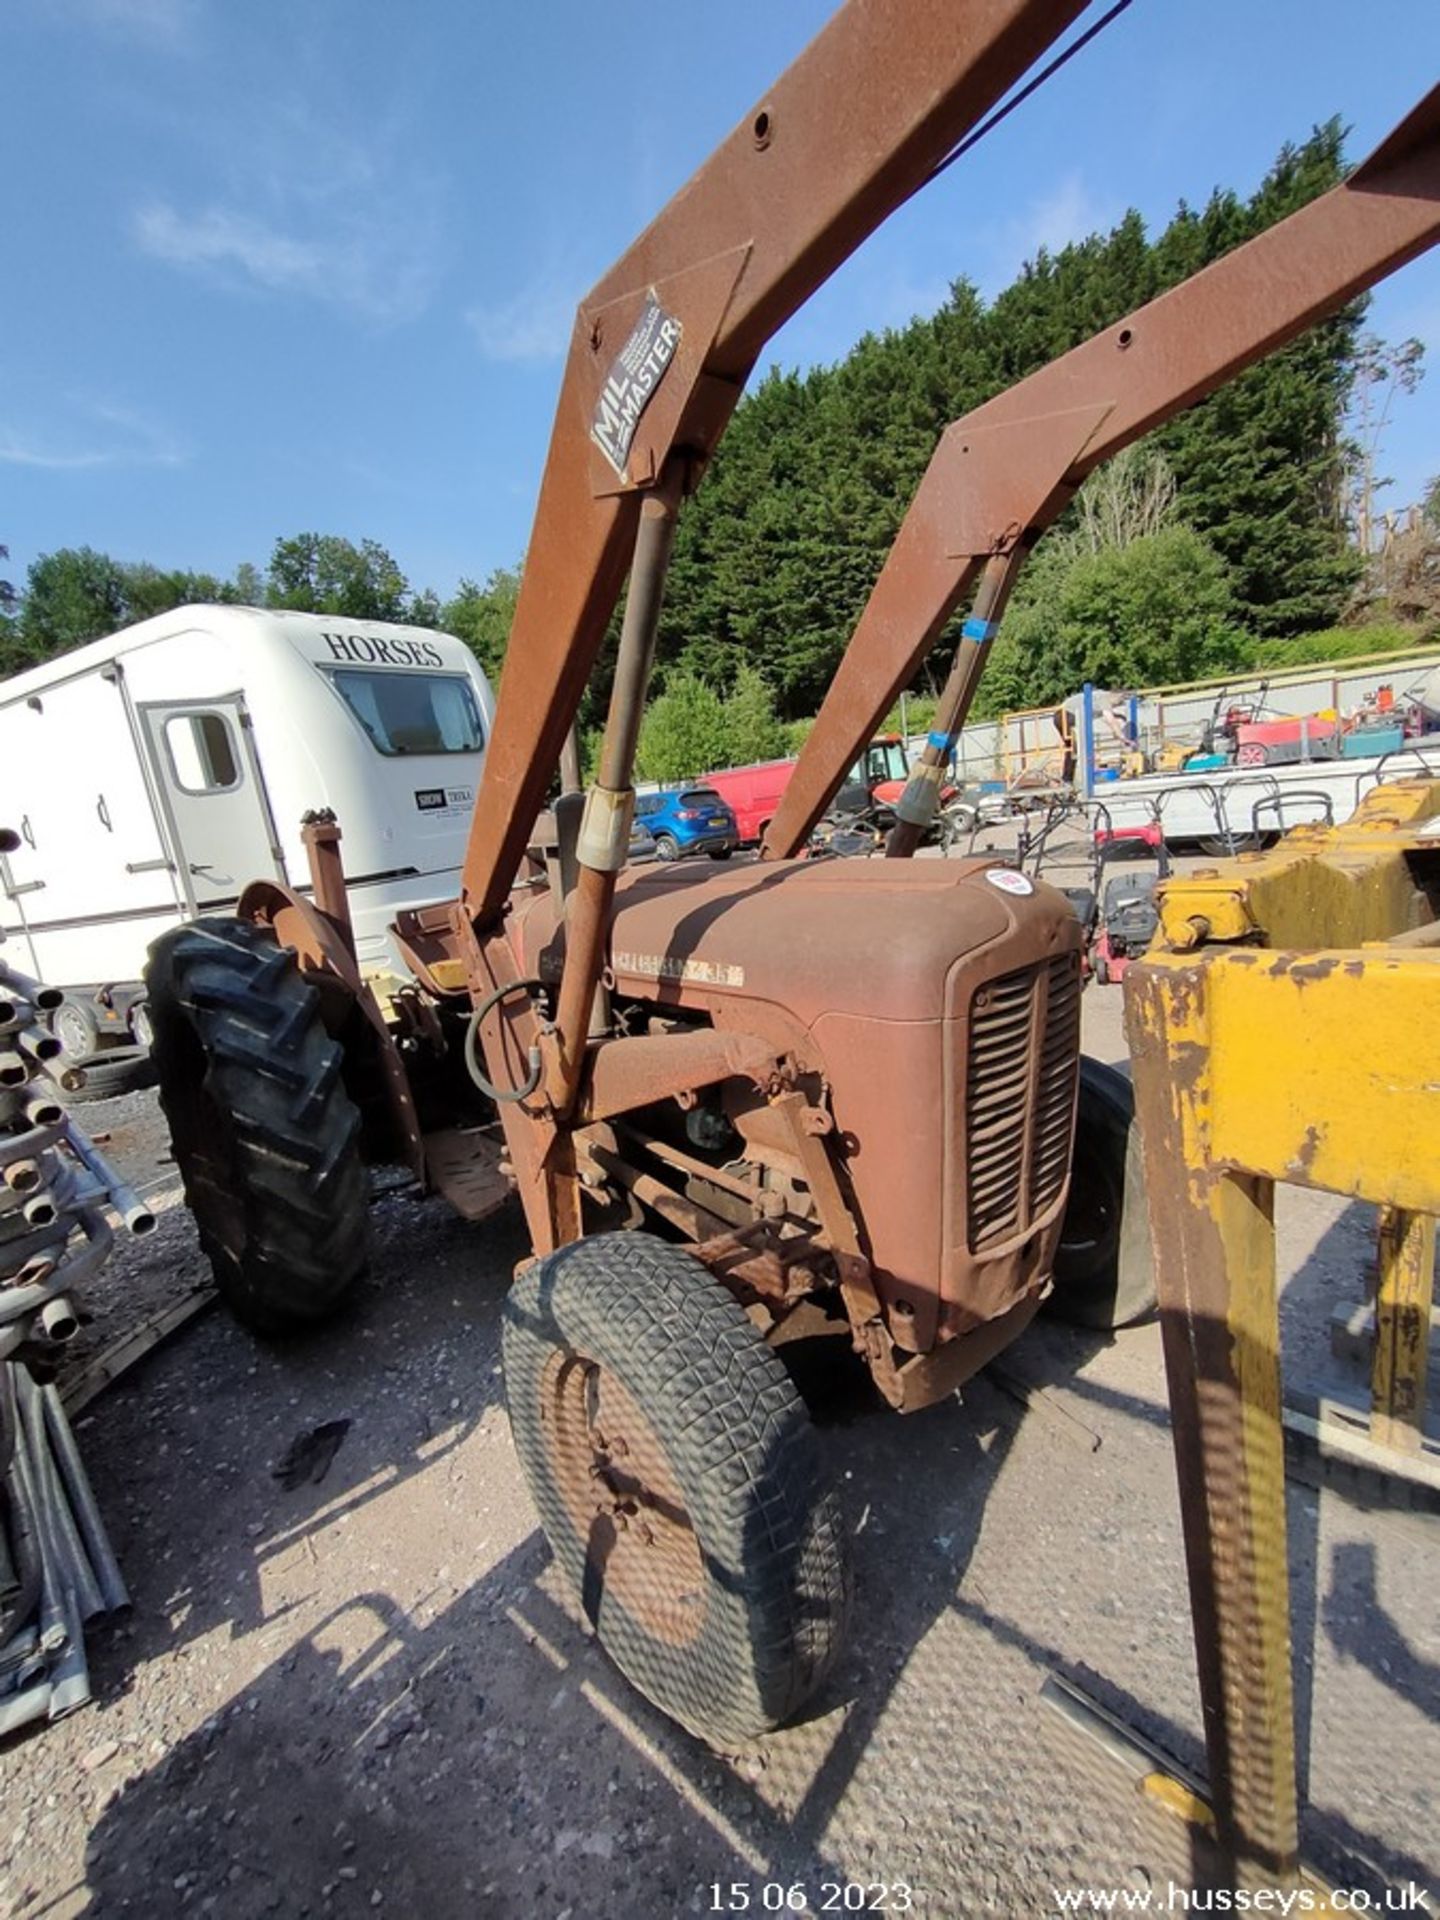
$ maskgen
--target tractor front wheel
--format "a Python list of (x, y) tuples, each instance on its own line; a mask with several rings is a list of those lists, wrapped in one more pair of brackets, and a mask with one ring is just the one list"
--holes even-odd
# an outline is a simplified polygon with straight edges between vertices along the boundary
[(842, 1523), (803, 1404), (780, 1362), (736, 1302), (689, 1253), (643, 1234), (628, 1231), (572, 1243), (526, 1269), (507, 1296), (503, 1330), (505, 1383), (515, 1446), (551, 1547), (608, 1654), (638, 1690), (687, 1729), (716, 1744), (754, 1738), (789, 1719), (823, 1678), (842, 1639), (848, 1591)]
[(1082, 1055), (1070, 1192), (1055, 1263), (1055, 1289), (1048, 1306), (1057, 1317), (1094, 1329), (1115, 1329), (1139, 1320), (1155, 1308), (1156, 1296), (1142, 1158), (1131, 1083), (1119, 1070)]
[(293, 953), (264, 930), (237, 919), (199, 919), (162, 936), (151, 948), (146, 982), (159, 1090), (188, 1204), (223, 1297), (242, 1323), (265, 1335), (281, 1334), (321, 1320), (339, 1307), (366, 1269), (368, 1181), (359, 1148), (361, 1116), (342, 1084), (342, 1049), (324, 1030), (317, 991), (300, 977)]

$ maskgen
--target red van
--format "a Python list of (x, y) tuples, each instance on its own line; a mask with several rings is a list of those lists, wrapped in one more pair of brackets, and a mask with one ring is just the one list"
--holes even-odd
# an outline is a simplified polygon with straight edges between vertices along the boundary
[(710, 773), (705, 776), (704, 785), (718, 792), (735, 816), (741, 845), (758, 843), (775, 813), (796, 764), (793, 757)]
[[(706, 774), (704, 784), (718, 792), (735, 815), (741, 845), (758, 844), (776, 811), (797, 761), (785, 758)], [(841, 813), (855, 813), (873, 803), (883, 809), (897, 806), (909, 772), (904, 743), (898, 734), (877, 735), (848, 776), (836, 798), (835, 807)], [(942, 805), (955, 797), (956, 789), (948, 784), (941, 792)]]

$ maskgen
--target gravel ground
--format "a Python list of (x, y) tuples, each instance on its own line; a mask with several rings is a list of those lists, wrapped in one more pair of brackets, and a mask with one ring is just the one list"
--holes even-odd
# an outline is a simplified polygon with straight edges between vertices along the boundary
[[(819, 1912), (830, 1885), (907, 1885), (921, 1913), (1028, 1915), (1057, 1911), (1052, 1887), (1159, 1888), (1186, 1869), (1168, 1832), (1067, 1747), (1038, 1693), (1047, 1674), (1067, 1675), (1183, 1761), (1200, 1764), (1199, 1723), (1158, 1336), (1146, 1326), (1109, 1340), (1040, 1324), (1007, 1361), (1050, 1394), (1028, 1411), (990, 1379), (907, 1421), (845, 1394), (823, 1429), (855, 1544), (857, 1601), (848, 1653), (806, 1722), (739, 1754), (715, 1755), (650, 1710), (607, 1664), (554, 1576), (510, 1447), (499, 1377), (498, 1302), (525, 1244), (518, 1216), (469, 1230), (439, 1204), (392, 1194), (374, 1206), (378, 1258), (357, 1311), (322, 1336), (273, 1348), (254, 1343), (218, 1311), (198, 1318), (93, 1404), (78, 1431), (135, 1600), (129, 1617), (92, 1634), (95, 1706), (0, 1752), (0, 1914), (478, 1914), (571, 1917), (709, 1913), (739, 1886), (763, 1912), (765, 1884), (799, 1885)], [(1294, 1486), (1289, 1508), (1308, 1854), (1341, 1884), (1440, 1883), (1440, 1683), (1435, 1522), (1359, 1509)], [(86, 1108), (86, 1121), (162, 1211), (156, 1235), (128, 1245), (90, 1297), (92, 1351), (203, 1278), (187, 1214), (174, 1205), (162, 1125), (148, 1093)], [(1361, 1211), (1319, 1196), (1289, 1195), (1280, 1220), (1288, 1376), (1331, 1366), (1323, 1324), (1334, 1301), (1356, 1294), (1369, 1239)], [(272, 1471), (299, 1433), (337, 1419), (351, 1422), (325, 1478), (286, 1492)], [(1118, 991), (1087, 994), (1087, 1046), (1103, 1058), (1123, 1058)]]

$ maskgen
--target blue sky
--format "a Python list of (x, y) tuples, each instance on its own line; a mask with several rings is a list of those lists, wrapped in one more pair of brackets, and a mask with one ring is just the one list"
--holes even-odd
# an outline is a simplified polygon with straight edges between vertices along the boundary
[[(441, 591), (515, 560), (524, 548), (575, 301), (826, 20), (827, 0), (724, 0), (724, 5), (416, 0), (9, 0), (3, 33), (7, 96), (0, 141), (7, 217), (5, 295), (0, 316), (0, 533), (17, 580), (39, 552), (85, 542), (128, 558), (228, 572), (244, 559), (263, 564), (277, 536), (309, 529), (383, 541), (415, 584)], [(1135, 0), (1129, 12), (977, 149), (890, 222), (773, 343), (771, 358), (802, 365), (839, 358), (860, 334), (933, 309), (962, 272), (994, 293), (1032, 253), (1108, 224), (1133, 203), (1154, 226), (1219, 183), (1250, 191), (1281, 144), (1337, 111), (1352, 126), (1351, 155), (1363, 155), (1440, 74), (1440, 6), (1390, 0)], [(1377, 294), (1370, 325), (1387, 338), (1422, 337), (1433, 365), (1418, 394), (1398, 403), (1386, 461), (1398, 505), (1440, 470), (1440, 251), (1410, 266)]]

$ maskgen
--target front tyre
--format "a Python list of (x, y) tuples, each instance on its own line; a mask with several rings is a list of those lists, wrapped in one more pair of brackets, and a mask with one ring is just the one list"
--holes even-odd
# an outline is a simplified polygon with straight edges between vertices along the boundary
[(368, 1182), (359, 1149), (360, 1115), (342, 1084), (342, 1049), (324, 1030), (316, 990), (301, 979), (293, 953), (248, 921), (201, 919), (166, 933), (151, 946), (146, 978), (160, 1096), (188, 1203), (221, 1292), (238, 1319), (260, 1334), (280, 1334), (320, 1321), (341, 1306), (364, 1272), (368, 1250)]
[(506, 1298), (503, 1334), (505, 1382), (514, 1443), (552, 1549), (609, 1656), (642, 1694), (686, 1728), (715, 1745), (752, 1739), (791, 1718), (823, 1678), (842, 1642), (848, 1591), (843, 1526), (803, 1404), (780, 1362), (731, 1296), (684, 1250), (629, 1231), (575, 1242), (527, 1268)]
[(1056, 1316), (1091, 1329), (1112, 1330), (1139, 1320), (1155, 1309), (1156, 1296), (1142, 1157), (1131, 1082), (1116, 1069), (1082, 1055), (1071, 1187), (1055, 1262), (1054, 1291), (1047, 1305)]

